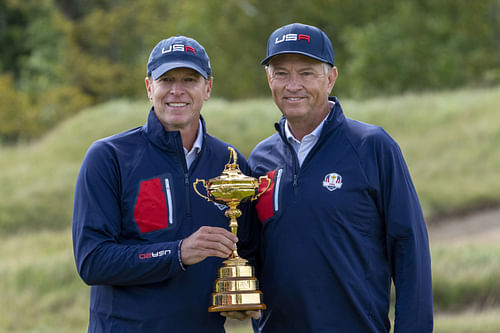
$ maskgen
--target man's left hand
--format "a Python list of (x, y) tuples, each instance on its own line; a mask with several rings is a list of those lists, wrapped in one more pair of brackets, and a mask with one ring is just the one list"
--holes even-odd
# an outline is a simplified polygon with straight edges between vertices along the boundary
[(251, 318), (258, 320), (261, 316), (261, 312), (262, 311), (259, 310), (255, 311), (237, 311), (221, 312), (220, 314), (226, 318), (237, 319), (242, 321)]

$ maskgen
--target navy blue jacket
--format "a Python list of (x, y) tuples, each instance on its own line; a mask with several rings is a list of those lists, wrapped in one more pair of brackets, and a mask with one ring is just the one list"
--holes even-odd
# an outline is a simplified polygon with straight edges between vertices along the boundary
[(256, 206), (261, 225), (260, 254), (258, 261), (258, 276), (267, 308), (259, 322), (254, 324), (255, 332), (287, 332), (390, 332), (389, 313), (391, 281), (394, 281), (396, 296), (395, 333), (419, 333), (432, 332), (433, 320), (430, 256), (426, 227), (417, 195), (401, 152), (395, 141), (382, 128), (345, 118), (338, 99), (331, 97), (335, 104), (327, 119), (317, 142), (300, 167), (293, 147), (286, 141), (283, 118), (277, 126), (278, 133), (258, 144), (248, 159), (254, 176), (269, 175), (273, 180), (271, 188), (259, 200)]
[[(77, 269), (81, 277), (91, 288), (89, 332), (142, 332), (146, 333), (163, 332), (224, 332), (224, 318), (217, 313), (208, 313), (218, 268), (223, 259), (212, 257), (183, 270), (179, 258), (179, 242), (204, 225), (228, 228), (229, 220), (224, 215), (224, 208), (207, 201), (196, 194), (192, 185), (196, 178), (207, 180), (219, 176), (229, 160), (230, 153), (227, 144), (207, 134), (203, 123), (204, 140), (200, 153), (188, 171), (179, 132), (166, 132), (151, 109), (146, 125), (93, 143), (86, 154), (78, 178), (75, 192), (73, 222), (73, 243)], [(242, 171), (249, 171), (245, 158), (238, 153), (238, 162)], [(200, 192), (205, 192), (199, 185)]]

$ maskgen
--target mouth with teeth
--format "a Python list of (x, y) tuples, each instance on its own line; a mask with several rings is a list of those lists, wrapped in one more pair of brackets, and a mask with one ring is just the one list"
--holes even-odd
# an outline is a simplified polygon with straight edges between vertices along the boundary
[(286, 100), (289, 101), (293, 102), (302, 100), (304, 98), (302, 97), (285, 97)]
[(188, 105), (188, 103), (180, 102), (171, 102), (166, 104), (170, 107), (183, 107)]

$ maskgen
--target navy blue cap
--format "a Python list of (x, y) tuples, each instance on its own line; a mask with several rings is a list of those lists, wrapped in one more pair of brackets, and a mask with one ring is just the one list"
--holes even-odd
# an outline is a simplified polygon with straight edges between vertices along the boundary
[(270, 35), (267, 46), (267, 57), (260, 63), (263, 65), (268, 65), (271, 59), (276, 55), (289, 53), (300, 54), (313, 58), (322, 62), (328, 63), (333, 66), (334, 64), (334, 53), (331, 41), (323, 31), (316, 27), (299, 23), (293, 23), (279, 28)]
[(197, 71), (206, 79), (211, 75), (211, 68), (209, 58), (204, 48), (194, 39), (183, 36), (176, 36), (160, 41), (151, 52), (147, 65), (147, 76), (152, 75), (153, 79), (155, 80), (162, 76), (166, 72), (176, 68), (190, 68)]

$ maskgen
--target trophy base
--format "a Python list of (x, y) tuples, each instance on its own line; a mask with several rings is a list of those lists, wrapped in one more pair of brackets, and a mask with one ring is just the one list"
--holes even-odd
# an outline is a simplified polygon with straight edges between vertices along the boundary
[(255, 304), (251, 305), (247, 304), (248, 305), (215, 305), (211, 306), (208, 308), (209, 312), (222, 312), (241, 311), (252, 311), (263, 310), (267, 309), (265, 304)]
[(258, 281), (255, 277), (253, 267), (247, 264), (247, 260), (238, 257), (234, 257), (223, 262), (224, 266), (220, 267), (217, 280), (215, 282), (215, 291), (212, 295), (212, 306), (209, 307), (209, 312), (250, 311), (263, 310), (267, 308), (263, 301), (263, 294), (258, 288)]

